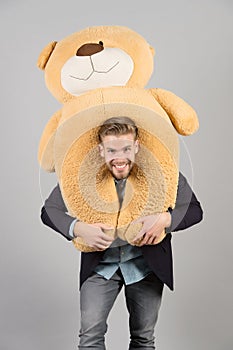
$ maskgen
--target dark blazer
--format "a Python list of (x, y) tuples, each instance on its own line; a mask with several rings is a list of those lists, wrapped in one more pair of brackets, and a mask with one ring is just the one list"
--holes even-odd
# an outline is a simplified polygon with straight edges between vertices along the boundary
[[(172, 261), (171, 232), (185, 229), (201, 221), (203, 217), (203, 212), (200, 204), (184, 176), (180, 172), (179, 177), (178, 189), (175, 208), (171, 211), (172, 221), (170, 227), (166, 229), (166, 236), (160, 244), (152, 245), (145, 245), (141, 247), (143, 255), (148, 264), (156, 275), (172, 290), (174, 289), (173, 280), (173, 263)], [(72, 238), (69, 234), (70, 225), (74, 218), (67, 214), (67, 209), (63, 201), (59, 185), (57, 185), (46, 200), (44, 205), (41, 210), (41, 219), (43, 223), (64, 236), (67, 240), (72, 240)], [(98, 264), (105, 251), (97, 251), (99, 252), (81, 253), (80, 286), (90, 275)]]

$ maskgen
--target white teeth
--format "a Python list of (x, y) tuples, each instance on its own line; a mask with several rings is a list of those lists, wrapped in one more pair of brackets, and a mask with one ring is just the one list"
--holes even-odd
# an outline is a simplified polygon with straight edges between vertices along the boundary
[(122, 165), (115, 165), (115, 167), (119, 169), (123, 169), (126, 165), (126, 164)]

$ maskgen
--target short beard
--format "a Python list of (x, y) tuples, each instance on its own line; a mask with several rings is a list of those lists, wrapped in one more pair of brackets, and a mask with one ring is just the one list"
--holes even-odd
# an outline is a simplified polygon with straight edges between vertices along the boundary
[[(118, 180), (127, 178), (129, 176), (130, 172), (132, 169), (134, 164), (131, 160), (127, 159), (127, 166), (129, 170), (126, 175), (124, 172), (115, 174), (113, 169), (115, 168), (116, 169), (112, 163), (111, 161), (108, 165), (107, 163), (107, 166), (108, 168), (114, 178), (118, 179)], [(114, 163), (116, 163), (115, 161)]]

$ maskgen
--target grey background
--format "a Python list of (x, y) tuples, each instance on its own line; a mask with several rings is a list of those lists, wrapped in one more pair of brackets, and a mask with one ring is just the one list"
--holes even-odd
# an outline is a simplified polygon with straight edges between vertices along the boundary
[[(157, 329), (157, 342), (159, 350), (231, 350), (233, 346), (232, 321), (233, 308), (232, 251), (233, 238), (232, 201), (233, 192), (232, 179), (233, 174), (232, 159), (232, 28), (233, 1), (229, 0), (210, 0), (144, 1), (138, 3), (134, 1), (78, 1), (72, 0), (60, 1), (0, 0), (1, 92), (1, 209), (0, 282), (0, 350), (52, 350), (75, 349), (79, 321), (78, 286), (79, 254), (71, 244), (40, 222), (39, 214), (43, 201), (56, 182), (54, 175), (40, 173), (37, 161), (38, 143), (43, 129), (49, 118), (60, 106), (44, 85), (44, 74), (36, 66), (37, 57), (45, 45), (51, 41), (59, 40), (72, 33), (92, 25), (113, 24), (126, 25), (144, 36), (156, 51), (154, 73), (147, 87), (160, 87), (172, 91), (194, 106), (199, 116), (200, 128), (195, 135), (181, 140), (183, 157), (182, 167), (202, 204), (205, 214), (204, 221), (190, 230), (173, 234), (175, 285), (175, 292), (165, 291)], [(112, 350), (126, 349), (128, 340), (127, 314), (121, 294), (110, 316), (107, 340), (108, 348)]]

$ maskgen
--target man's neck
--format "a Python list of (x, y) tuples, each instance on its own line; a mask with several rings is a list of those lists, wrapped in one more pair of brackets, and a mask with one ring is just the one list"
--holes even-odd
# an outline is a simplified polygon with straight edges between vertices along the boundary
[(114, 177), (114, 181), (117, 183), (124, 182), (128, 179), (126, 178), (118, 179)]

